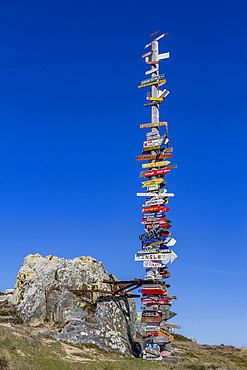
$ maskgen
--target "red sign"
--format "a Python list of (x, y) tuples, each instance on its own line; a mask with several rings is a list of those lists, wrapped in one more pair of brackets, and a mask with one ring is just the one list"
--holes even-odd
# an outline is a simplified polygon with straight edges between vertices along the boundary
[(161, 289), (154, 289), (156, 288), (152, 289), (145, 288), (141, 290), (141, 293), (144, 294), (162, 294), (165, 292)]
[(156, 206), (149, 207), (143, 208), (142, 207), (142, 211), (143, 213), (150, 212), (156, 212), (160, 211), (167, 212), (169, 211), (169, 207), (165, 207), (160, 205)]
[(150, 336), (154, 335), (154, 336), (158, 335), (158, 331), (151, 331), (153, 332), (149, 331), (146, 331), (146, 335), (150, 335)]
[[(151, 224), (147, 224), (145, 227), (145, 229), (149, 230), (153, 229), (153, 228), (158, 226), (159, 224), (155, 223)], [(160, 223), (160, 226), (161, 226), (168, 229), (172, 226), (171, 225), (167, 223)]]
[(145, 177), (150, 177), (152, 176), (166, 174), (168, 173), (172, 170), (169, 168), (164, 168), (166, 169), (162, 169), (150, 171), (145, 172)]

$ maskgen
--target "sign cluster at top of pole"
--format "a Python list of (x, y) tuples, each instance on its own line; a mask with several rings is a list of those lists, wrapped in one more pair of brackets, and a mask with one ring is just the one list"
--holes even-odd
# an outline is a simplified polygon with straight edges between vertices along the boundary
[[(145, 107), (151, 107), (151, 122), (139, 125), (141, 129), (150, 129), (143, 143), (142, 155), (137, 156), (137, 161), (146, 161), (142, 165), (143, 170), (140, 174), (142, 181), (143, 192), (136, 194), (146, 198), (142, 205), (142, 213), (141, 224), (143, 224), (145, 233), (139, 236), (143, 248), (135, 254), (135, 261), (142, 261), (146, 271), (145, 282), (142, 286), (141, 294), (142, 316), (141, 322), (145, 324), (146, 335), (142, 346), (143, 358), (153, 360), (168, 359), (172, 351), (171, 343), (174, 339), (172, 334), (175, 328), (180, 328), (180, 326), (172, 324), (167, 321), (177, 314), (169, 310), (176, 296), (171, 296), (167, 289), (171, 286), (164, 281), (171, 276), (167, 264), (172, 263), (177, 257), (176, 253), (171, 249), (177, 242), (170, 231), (171, 221), (166, 217), (169, 210), (168, 203), (174, 195), (165, 188), (167, 184), (165, 177), (177, 165), (171, 165), (173, 148), (169, 147), (170, 142), (168, 136), (168, 123), (160, 120), (159, 113), (160, 104), (164, 104), (169, 92), (164, 86), (166, 82), (165, 76), (159, 70), (160, 62), (169, 58), (169, 52), (159, 54), (159, 40), (168, 35), (166, 33), (154, 38), (144, 49), (152, 48), (142, 56), (150, 69), (145, 72), (147, 79), (143, 80), (138, 88), (148, 88)], [(149, 36), (156, 36), (157, 32)]]

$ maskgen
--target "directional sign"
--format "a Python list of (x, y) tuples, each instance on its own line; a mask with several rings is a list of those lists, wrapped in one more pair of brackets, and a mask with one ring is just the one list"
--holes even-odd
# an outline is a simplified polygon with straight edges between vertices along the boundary
[(159, 186), (160, 188), (159, 184), (155, 184), (157, 185), (151, 185), (147, 187), (147, 191), (152, 191), (159, 190)]
[(151, 193), (137, 193), (137, 196), (141, 196), (150, 197), (148, 196), (155, 197), (159, 197), (159, 194), (150, 192)]
[(154, 317), (151, 317), (145, 316), (141, 318), (141, 322), (144, 323), (157, 323), (158, 325), (162, 322), (162, 318), (158, 316), (156, 317), (152, 316)]
[(143, 149), (144, 153), (146, 151), (150, 151), (160, 149), (160, 144), (159, 146), (147, 147)]
[(163, 267), (163, 264), (159, 262), (146, 261), (148, 262), (143, 262), (143, 267)]
[(151, 213), (146, 213), (142, 214), (143, 219), (144, 218), (155, 217), (161, 218), (167, 215), (163, 212), (149, 212)]
[(160, 82), (159, 80), (158, 86), (159, 88), (163, 86), (165, 83), (166, 85), (166, 80), (161, 80)]
[(169, 123), (167, 122), (157, 122), (153, 123), (141, 124), (140, 127), (141, 129), (144, 128), (158, 127), (163, 126), (165, 126)]
[(171, 238), (169, 242), (165, 244), (169, 247), (173, 246), (178, 242), (173, 238)]
[(165, 168), (167, 169), (161, 169), (150, 171), (148, 171), (144, 173), (144, 177), (149, 177), (159, 175), (166, 174), (170, 172), (172, 170), (169, 168)]
[(158, 331), (160, 329), (159, 326), (155, 325), (147, 325), (145, 329), (147, 330), (145, 331)]
[(164, 203), (164, 199), (156, 199), (158, 200), (153, 200), (147, 201), (143, 203), (143, 207), (153, 206), (155, 205), (159, 205)]
[(144, 141), (143, 144), (143, 148), (157, 146), (159, 146), (167, 144), (169, 141), (169, 139), (165, 137), (163, 138), (164, 137), (152, 140)]
[(171, 237), (165, 235), (165, 236), (153, 237), (142, 239), (142, 242), (146, 244), (150, 243), (154, 243), (157, 242), (162, 243), (162, 242), (166, 244), (166, 242), (170, 241)]
[(164, 100), (163, 97), (155, 97), (157, 98), (153, 97), (148, 97), (147, 100), (154, 101), (163, 101)]
[(164, 53), (158, 55), (158, 60), (166, 59), (170, 57), (170, 56), (169, 52)]
[[(158, 68), (154, 68), (154, 69), (149, 70), (145, 72), (146, 75), (156, 72), (158, 72), (159, 69)], [(162, 76), (164, 76), (163, 74)], [(150, 82), (152, 82), (151, 80)]]
[(165, 99), (161, 100), (163, 101), (159, 101), (157, 100), (150, 103), (143, 104), (144, 107), (153, 106), (153, 105), (162, 104), (165, 102)]
[[(171, 250), (169, 251), (172, 252), (168, 254), (164, 254), (164, 259), (163, 257), (162, 261), (165, 265), (170, 262), (172, 263), (179, 257)], [(150, 257), (149, 259), (151, 259)]]
[(164, 79), (164, 74), (160, 74), (162, 75), (155, 76), (145, 80), (141, 81), (141, 85), (145, 85), (161, 79)]
[[(146, 331), (146, 335), (151, 336), (157, 336), (158, 332), (159, 331)], [(143, 355), (143, 359), (147, 359), (152, 358), (154, 361), (156, 358), (157, 357), (149, 357), (148, 355), (148, 357), (145, 355)], [(161, 358), (162, 359), (161, 355), (160, 357), (157, 358), (160, 359)]]
[[(166, 82), (166, 79), (162, 79), (162, 80), (152, 82), (138, 86), (138, 88), (140, 88), (150, 86), (156, 84), (161, 84), (161, 82), (163, 86)], [(158, 75), (157, 77), (159, 77)]]
[(154, 217), (142, 218), (141, 223), (144, 224), (152, 224), (156, 222), (157, 223), (161, 224), (161, 225), (167, 221), (167, 220), (166, 216), (160, 218)]
[(158, 161), (160, 162), (156, 162), (150, 163), (142, 164), (142, 168), (148, 168), (157, 167), (166, 166), (170, 164), (172, 162), (168, 161)]
[(168, 90), (164, 89), (163, 91), (161, 90), (157, 93), (159, 93), (159, 97), (161, 98), (165, 98), (170, 92)]
[[(169, 339), (168, 336), (158, 336), (154, 338), (153, 339), (153, 343), (158, 344), (165, 344), (169, 343)], [(166, 352), (169, 353), (171, 352), (163, 351), (159, 353), (161, 354), (159, 355), (163, 356), (162, 353), (162, 352)]]
[[(150, 225), (145, 225), (145, 230), (151, 230), (158, 225), (156, 224), (152, 224)], [(162, 223), (162, 227), (163, 227), (167, 229), (168, 229), (172, 226), (168, 223)]]
[(165, 292), (161, 289), (155, 289), (157, 288), (151, 289), (145, 288), (141, 290), (141, 293), (145, 295), (150, 294), (154, 294), (163, 295), (164, 293)]
[(152, 54), (152, 51), (150, 51), (142, 55), (142, 58), (144, 58)]
[(160, 297), (158, 301), (156, 301), (150, 298), (141, 298), (141, 304), (148, 305), (153, 305), (151, 304), (157, 305), (158, 303), (158, 305), (166, 303), (167, 300), (166, 297), (162, 297), (161, 299)]
[(153, 185), (160, 184), (164, 181), (166, 180), (160, 178), (158, 179), (149, 180), (141, 183), (144, 185), (141, 187), (144, 187)]
[(156, 206), (149, 207), (143, 208), (142, 207), (142, 211), (143, 213), (152, 212), (159, 212), (157, 211), (168, 212), (170, 210), (169, 207), (165, 207), (158, 205)]
[(172, 154), (168, 153), (164, 153), (164, 154), (147, 155), (137, 156), (136, 159), (137, 161), (148, 160), (156, 160), (170, 158), (172, 157)]
[(150, 65), (154, 65), (159, 64), (159, 61), (147, 61), (146, 64)]
[[(135, 255), (135, 261), (149, 261), (147, 260), (156, 261), (165, 261), (165, 264), (167, 264), (171, 259), (173, 256), (171, 256), (171, 253), (165, 254), (167, 253), (159, 253), (155, 254), (151, 254)], [(167, 260), (168, 262), (166, 262)], [(177, 259), (177, 256), (176, 257)]]

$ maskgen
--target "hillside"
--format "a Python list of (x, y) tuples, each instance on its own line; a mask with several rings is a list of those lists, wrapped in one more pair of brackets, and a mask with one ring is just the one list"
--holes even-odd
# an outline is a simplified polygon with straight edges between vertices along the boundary
[[(15, 317), (13, 310), (2, 310), (0, 313), (0, 369), (19, 369), (23, 370), (54, 369), (64, 370), (75, 369), (101, 370), (106, 369), (112, 370), (116, 369), (120, 370), (129, 369), (184, 369), (203, 370), (216, 369), (220, 370), (241, 369), (247, 369), (247, 352), (236, 348), (232, 346), (216, 346), (200, 345), (192, 342), (181, 336), (177, 335), (173, 347), (175, 351), (174, 356), (180, 361), (177, 363), (170, 363), (158, 361), (146, 361), (128, 356), (124, 356), (97, 347), (91, 344), (72, 344), (65, 341), (58, 341), (50, 337), (45, 330), (50, 329), (49, 326), (43, 325), (37, 328), (34, 328), (18, 323), (19, 319)], [(55, 325), (59, 329), (59, 323)]]

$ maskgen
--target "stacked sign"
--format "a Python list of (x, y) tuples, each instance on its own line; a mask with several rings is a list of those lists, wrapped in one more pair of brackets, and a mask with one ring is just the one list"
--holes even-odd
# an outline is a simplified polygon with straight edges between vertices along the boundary
[[(180, 327), (166, 322), (176, 314), (170, 310), (172, 301), (178, 297), (170, 296), (166, 288), (171, 287), (163, 280), (170, 277), (167, 264), (172, 262), (178, 257), (171, 248), (175, 245), (176, 240), (170, 236), (173, 234), (170, 232), (171, 222), (167, 217), (167, 212), (169, 211), (168, 202), (169, 198), (173, 197), (174, 193), (168, 193), (165, 187), (167, 183), (165, 177), (176, 165), (170, 165), (173, 149), (169, 148), (168, 129), (168, 123), (159, 121), (159, 105), (165, 102), (165, 98), (170, 92), (165, 89), (160, 89), (166, 82), (163, 74), (159, 74), (159, 62), (163, 59), (169, 58), (169, 53), (158, 54), (158, 40), (167, 34), (163, 34), (155, 39), (144, 48), (151, 46), (151, 50), (142, 56), (151, 68), (146, 74), (151, 74), (150, 78), (141, 82), (140, 88), (148, 86), (150, 90), (147, 94), (148, 103), (143, 106), (151, 106), (151, 123), (143, 124), (139, 128), (150, 128), (150, 132), (146, 133), (146, 139), (143, 143), (143, 155), (137, 157), (137, 161), (148, 161), (141, 166), (144, 170), (140, 176), (144, 180), (142, 183), (143, 193), (136, 194), (147, 198), (142, 205), (142, 217), (141, 222), (144, 226), (145, 233), (139, 236), (142, 244), (142, 250), (138, 251), (135, 257), (135, 261), (143, 261), (143, 265), (146, 269), (146, 274), (145, 278), (146, 282), (142, 287), (141, 292), (143, 296), (141, 299), (142, 309), (142, 317), (141, 321), (146, 324), (146, 337), (143, 343), (143, 358), (148, 359), (155, 359), (159, 360), (171, 354), (171, 342), (174, 340), (171, 334), (174, 327)], [(165, 132), (162, 136), (160, 132), (160, 127), (165, 128)]]

